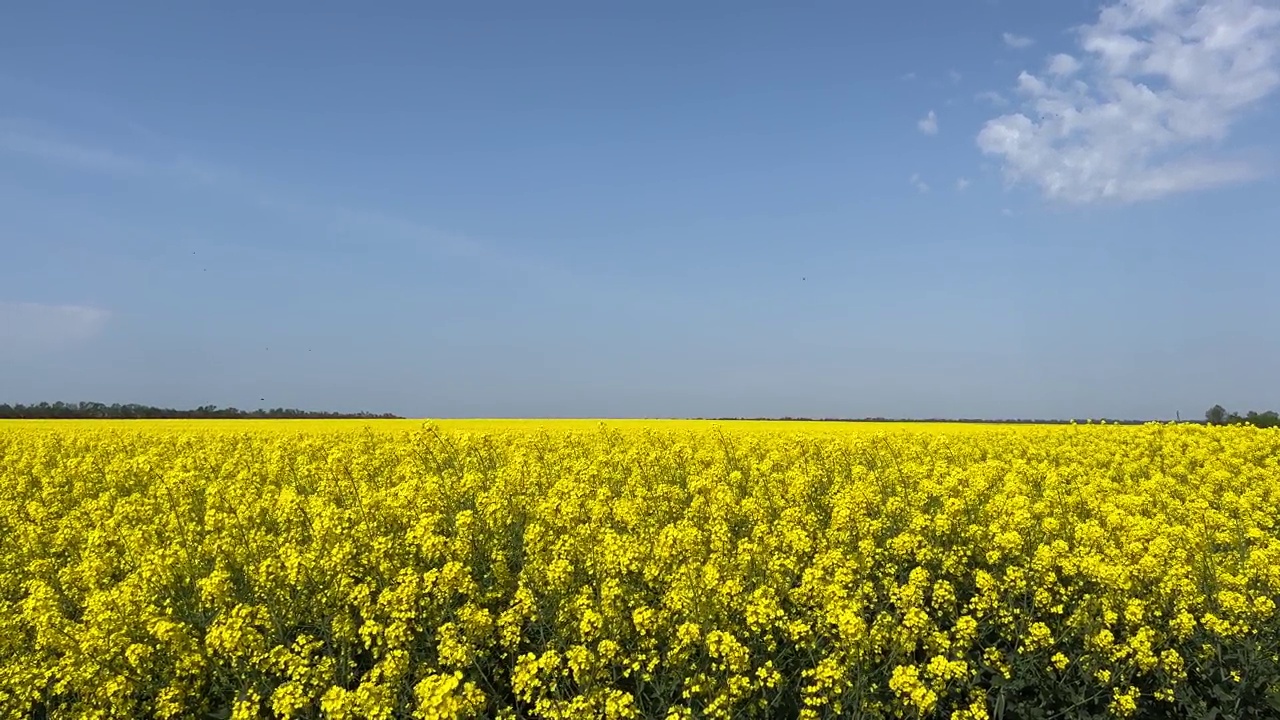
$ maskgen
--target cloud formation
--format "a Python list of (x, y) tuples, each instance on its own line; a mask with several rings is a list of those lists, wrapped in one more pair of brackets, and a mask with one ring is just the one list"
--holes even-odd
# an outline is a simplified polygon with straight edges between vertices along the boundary
[(1210, 150), (1227, 138), (1232, 125), (1280, 87), (1280, 9), (1254, 0), (1122, 0), (1103, 9), (1095, 23), (1077, 29), (1079, 57), (1059, 53), (1048, 58), (1042, 75), (1021, 72), (1016, 83), (1023, 109), (988, 120), (976, 139), (983, 153), (1000, 159), (1007, 181), (1036, 185), (1048, 199), (1078, 204), (1102, 201), (1133, 202), (1254, 179), (1261, 170), (1247, 161), (1214, 156)]
[(917, 122), (917, 127), (923, 134), (930, 135), (936, 135), (938, 132), (938, 122), (936, 114), (933, 110), (930, 110), (925, 117)]
[(1026, 36), (1022, 36), (1007, 32), (1003, 32), (1002, 37), (1003, 41), (1008, 47), (1016, 49), (1021, 49), (1029, 47), (1035, 43), (1034, 39)]
[(983, 91), (975, 95), (975, 100), (987, 102), (996, 107), (1006, 107), (1010, 102), (1002, 95), (998, 92), (994, 91)]
[(914, 173), (909, 179), (909, 182), (921, 193), (927, 193), (930, 189), (929, 185), (921, 179), (918, 173)]
[(505, 263), (530, 274), (546, 274), (554, 271), (550, 265), (533, 259), (524, 259), (458, 234), (444, 232), (415, 221), (374, 210), (337, 207), (298, 199), (289, 191), (224, 166), (183, 155), (147, 155), (82, 143), (54, 132), (39, 123), (0, 118), (0, 155), (20, 156), (52, 166), (67, 168), (79, 172), (115, 177), (132, 177), (214, 191), (308, 224), (369, 242), (376, 238), (404, 247), (424, 247), (447, 256)]
[(76, 345), (92, 339), (104, 329), (111, 316), (109, 311), (99, 308), (81, 305), (54, 305), (29, 302), (0, 302), (0, 345), (12, 351), (42, 351)]
[(970, 186), (971, 182), (966, 178), (962, 177), (957, 179), (956, 184), (956, 189), (962, 192)]
[(1051, 57), (1048, 61), (1046, 66), (1046, 70), (1049, 74), (1059, 78), (1064, 78), (1073, 75), (1081, 69), (1081, 62), (1072, 56), (1064, 53), (1060, 53)]
[(148, 172), (152, 169), (146, 161), (105, 149), (86, 147), (45, 135), (27, 132), (17, 128), (0, 125), (0, 151), (72, 167), (81, 170), (119, 175), (128, 175)]

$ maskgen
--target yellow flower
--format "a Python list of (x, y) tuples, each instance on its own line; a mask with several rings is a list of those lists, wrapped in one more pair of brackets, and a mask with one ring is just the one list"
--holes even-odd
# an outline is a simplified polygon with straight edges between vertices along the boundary
[(1136, 688), (1130, 687), (1123, 690), (1117, 688), (1113, 690), (1113, 698), (1108, 710), (1118, 717), (1129, 717), (1136, 713), (1138, 706), (1138, 701), (1139, 693)]
[(1035, 622), (1030, 625), (1023, 641), (1024, 647), (1029, 651), (1034, 652), (1038, 650), (1050, 647), (1053, 643), (1052, 631), (1042, 622)]
[(238, 717), (421, 718), (639, 718), (661, 707), (672, 718), (765, 716), (787, 707), (803, 718), (867, 716), (988, 718), (987, 699), (976, 683), (993, 671), (1009, 679), (1033, 658), (1054, 682), (1085, 682), (1081, 697), (1102, 692), (1117, 717), (1145, 712), (1139, 685), (1159, 704), (1196, 690), (1187, 673), (1232, 673), (1220, 658), (1244, 656), (1280, 622), (1280, 528), (1273, 509), (1280, 492), (1280, 434), (1244, 427), (1078, 425), (1043, 427), (774, 423), (507, 421), (141, 423), (0, 423), (0, 717), (186, 717), (217, 706)]
[(920, 678), (920, 673), (918, 668), (914, 666), (896, 666), (893, 671), (889, 684), (890, 689), (897, 693), (908, 706), (921, 715), (931, 713), (936, 706), (938, 698), (935, 692), (924, 685)]

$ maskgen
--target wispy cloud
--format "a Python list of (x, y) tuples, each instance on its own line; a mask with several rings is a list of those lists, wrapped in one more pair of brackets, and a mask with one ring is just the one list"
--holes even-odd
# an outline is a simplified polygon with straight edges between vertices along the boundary
[(957, 179), (956, 183), (956, 187), (957, 191), (963, 192), (970, 186), (971, 182), (966, 178), (962, 177)]
[(1254, 162), (1217, 156), (1212, 149), (1228, 137), (1233, 125), (1280, 86), (1280, 10), (1267, 3), (1245, 0), (1213, 0), (1197, 3), (1163, 0), (1125, 0), (1102, 9), (1095, 23), (1077, 29), (1078, 56), (1059, 54), (1048, 59), (1043, 77), (1023, 71), (1016, 88), (1023, 101), (1023, 111), (994, 117), (985, 124), (977, 139), (980, 150), (1001, 160), (1008, 181), (1035, 185), (1050, 199), (1074, 203), (1105, 201), (1132, 202), (1255, 179), (1262, 171)]
[(914, 72), (908, 72), (900, 76), (900, 80), (909, 81), (917, 79), (917, 73), (913, 71)]
[(1061, 78), (1069, 77), (1079, 71), (1082, 66), (1081, 62), (1073, 56), (1064, 53), (1060, 53), (1050, 57), (1046, 65), (1046, 72), (1051, 75)]
[(998, 92), (994, 91), (983, 91), (974, 96), (975, 100), (989, 103), (996, 107), (1006, 107), (1009, 103), (1008, 99)]
[(1029, 47), (1035, 43), (1034, 39), (1008, 32), (1004, 32), (1001, 37), (1006, 46), (1016, 49), (1023, 49)]
[(935, 112), (931, 109), (925, 117), (919, 120), (917, 124), (919, 131), (926, 135), (936, 135), (939, 129), (938, 124), (938, 120)]
[(379, 241), (425, 249), (448, 256), (511, 265), (523, 272), (551, 275), (562, 273), (546, 263), (527, 258), (519, 258), (465, 236), (436, 229), (417, 221), (375, 209), (355, 208), (300, 199), (293, 193), (236, 170), (181, 154), (145, 154), (105, 148), (67, 138), (38, 123), (0, 119), (0, 153), (21, 156), (47, 164), (87, 173), (115, 176), (131, 176), (184, 185), (203, 191), (213, 191), (294, 221), (341, 235), (360, 238), (365, 244)]
[(173, 154), (160, 155), (105, 147), (77, 140), (56, 131), (45, 124), (8, 118), (0, 118), (0, 153), (20, 156), (46, 164), (83, 172), (122, 176), (139, 176), (211, 186), (221, 185), (225, 187), (243, 186), (246, 180), (230, 170), (186, 156)]
[(0, 346), (11, 352), (22, 353), (34, 351), (45, 351), (78, 345), (91, 339), (100, 334), (111, 318), (111, 313), (104, 309), (90, 306), (69, 304), (64, 305), (29, 302), (0, 302)]
[(948, 71), (948, 76), (953, 84), (959, 84), (963, 77), (961, 73), (953, 68)]
[(426, 243), (452, 256), (476, 259), (489, 254), (489, 250), (482, 244), (465, 236), (444, 232), (410, 220), (376, 211), (351, 209), (339, 207), (331, 211), (331, 229), (341, 233), (358, 234), (373, 232), (377, 235), (416, 244)]
[(22, 131), (0, 124), (0, 151), (86, 171), (123, 175), (134, 175), (150, 172), (153, 168), (146, 161), (110, 150), (84, 146), (46, 135)]
[(926, 193), (930, 191), (930, 186), (922, 180), (919, 174), (915, 173), (910, 176), (909, 181), (916, 190), (921, 193)]

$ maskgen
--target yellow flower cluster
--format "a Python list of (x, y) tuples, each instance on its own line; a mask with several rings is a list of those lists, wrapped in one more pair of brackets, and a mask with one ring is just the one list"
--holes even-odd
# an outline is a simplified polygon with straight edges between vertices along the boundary
[(558, 718), (921, 717), (1184, 717), (1234, 697), (1236, 710), (1280, 703), (1268, 690), (1280, 686), (1280, 431), (1179, 425), (887, 429), (883, 426), (648, 424), (359, 425), (285, 422), (276, 423), (0, 424), (0, 717)]

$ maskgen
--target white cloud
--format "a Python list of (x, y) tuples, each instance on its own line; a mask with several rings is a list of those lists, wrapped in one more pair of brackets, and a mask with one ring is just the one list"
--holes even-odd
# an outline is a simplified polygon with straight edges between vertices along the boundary
[(956, 180), (956, 189), (962, 192), (970, 186), (971, 182), (966, 178), (962, 177)]
[(0, 127), (0, 150), (8, 153), (29, 157), (45, 162), (68, 166), (78, 169), (120, 175), (130, 175), (144, 173), (151, 169), (145, 161), (109, 150), (82, 146), (40, 134)]
[(53, 305), (29, 302), (0, 302), (0, 345), (15, 352), (48, 350), (79, 344), (91, 339), (101, 332), (111, 317), (111, 312), (100, 308), (80, 305)]
[(1034, 39), (1024, 36), (1017, 35), (1009, 32), (1003, 32), (1002, 37), (1003, 41), (1008, 47), (1018, 49), (1027, 48), (1034, 44)]
[(909, 182), (921, 193), (927, 193), (930, 189), (929, 185), (921, 179), (918, 173), (910, 175)]
[(1066, 77), (1074, 74), (1080, 70), (1081, 64), (1079, 60), (1072, 56), (1064, 53), (1060, 53), (1051, 57), (1046, 66), (1046, 71), (1050, 74), (1059, 77)]
[(1014, 214), (1012, 210), (1008, 208), (1003, 208), (1000, 214), (1005, 217), (1012, 217)]
[(428, 244), (449, 255), (477, 259), (487, 255), (487, 249), (479, 243), (464, 236), (446, 233), (413, 221), (379, 212), (338, 207), (333, 210), (331, 229), (351, 235), (359, 236), (369, 234), (403, 241), (414, 244)]
[(368, 244), (378, 238), (398, 247), (422, 247), (455, 257), (508, 263), (529, 274), (549, 275), (556, 271), (547, 263), (525, 258), (456, 234), (443, 232), (409, 219), (373, 210), (344, 208), (296, 199), (290, 191), (227, 167), (179, 154), (151, 155), (124, 152), (67, 139), (39, 123), (0, 118), (0, 154), (24, 156), (52, 166), (66, 167), (77, 171), (114, 177), (129, 176), (218, 192), (300, 222), (357, 237)]
[(927, 135), (936, 135), (938, 132), (938, 122), (936, 113), (931, 109), (926, 116), (917, 122), (917, 126), (920, 131)]
[(1077, 29), (1081, 59), (1057, 54), (1049, 59), (1045, 78), (1022, 72), (1017, 87), (1023, 101), (1022, 111), (990, 119), (976, 138), (982, 152), (1000, 159), (1009, 182), (1035, 184), (1047, 198), (1072, 203), (1107, 201), (1134, 202), (1257, 178), (1262, 171), (1250, 162), (1217, 156), (1212, 150), (1228, 137), (1232, 125), (1280, 86), (1280, 8), (1254, 0), (1124, 0), (1103, 9), (1095, 23)]
[(183, 156), (161, 159), (143, 154), (81, 143), (65, 137), (38, 123), (0, 119), (0, 153), (22, 156), (50, 165), (60, 166), (83, 172), (120, 176), (145, 176), (188, 183), (227, 187), (242, 184), (243, 180), (230, 171)]
[(900, 79), (906, 81), (915, 80), (917, 76), (917, 72), (908, 72), (901, 76), (900, 75)]
[(948, 70), (948, 74), (953, 84), (958, 84), (963, 77), (961, 73), (954, 69)]
[(996, 107), (1006, 107), (1010, 102), (1001, 94), (995, 91), (985, 91), (975, 94), (975, 100), (987, 102)]

